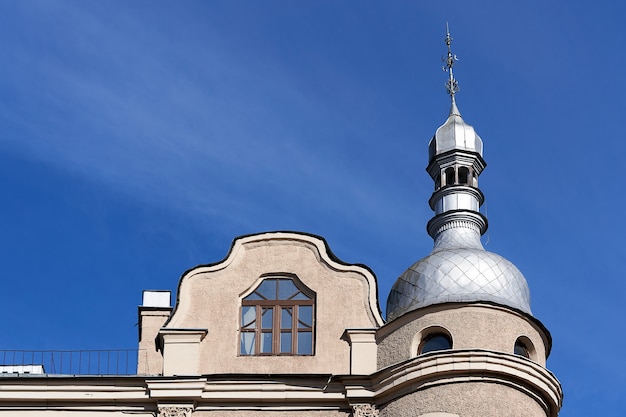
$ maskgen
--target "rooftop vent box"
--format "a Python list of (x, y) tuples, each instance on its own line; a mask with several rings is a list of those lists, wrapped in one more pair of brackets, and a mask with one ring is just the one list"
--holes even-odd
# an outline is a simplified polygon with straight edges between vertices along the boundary
[(143, 300), (142, 307), (162, 307), (169, 308), (171, 305), (171, 292), (163, 290), (143, 290)]

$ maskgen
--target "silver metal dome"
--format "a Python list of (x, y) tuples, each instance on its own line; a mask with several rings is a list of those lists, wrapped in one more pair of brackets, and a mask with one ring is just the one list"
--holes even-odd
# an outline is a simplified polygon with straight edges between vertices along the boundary
[(470, 229), (457, 228), (444, 231), (437, 236), (434, 248), (430, 255), (412, 265), (400, 276), (393, 286), (387, 302), (387, 319), (391, 320), (413, 310), (430, 305), (448, 302), (467, 302), (488, 301), (511, 307), (530, 314), (530, 292), (524, 276), (512, 263), (499, 255), (484, 250), (476, 232)]
[(480, 207), (483, 202), (482, 194), (478, 188), (477, 178), (485, 167), (483, 157), (483, 142), (472, 126), (464, 122), (456, 105), (455, 94), (460, 90), (453, 74), (453, 66), (457, 59), (450, 47), (452, 39), (448, 31), (445, 40), (448, 50), (445, 68), (449, 77), (446, 87), (451, 99), (451, 107), (447, 121), (438, 128), (429, 145), (429, 163), (427, 170), (435, 182), (435, 190), (429, 202), (436, 215), (428, 223), (427, 230), (434, 239), (434, 248), (430, 254), (407, 269), (394, 284), (387, 301), (387, 319), (392, 320), (410, 311), (431, 305), (452, 302), (491, 302), (510, 307), (530, 314), (530, 293), (524, 276), (511, 262), (496, 254), (484, 250), (479, 237), (487, 230), (487, 219), (480, 212)]
[(473, 152), (483, 156), (483, 144), (482, 140), (471, 125), (467, 124), (462, 118), (453, 98), (449, 116), (445, 123), (439, 127), (429, 144), (429, 161), (435, 156), (453, 150), (457, 150)]

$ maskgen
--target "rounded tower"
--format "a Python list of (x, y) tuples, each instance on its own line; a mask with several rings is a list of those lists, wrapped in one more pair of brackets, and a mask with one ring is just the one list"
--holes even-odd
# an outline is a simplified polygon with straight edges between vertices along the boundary
[(524, 276), (512, 263), (501, 256), (485, 250), (480, 239), (488, 227), (487, 219), (479, 210), (485, 199), (477, 184), (479, 177), (486, 166), (483, 156), (483, 141), (472, 127), (463, 120), (456, 104), (455, 94), (460, 90), (452, 70), (457, 57), (451, 51), (452, 39), (448, 30), (446, 37), (447, 55), (444, 68), (448, 74), (446, 87), (451, 99), (451, 108), (447, 119), (430, 141), (427, 171), (434, 181), (434, 191), (428, 203), (436, 215), (427, 224), (428, 232), (435, 242), (431, 253), (408, 268), (394, 283), (387, 302), (387, 323), (379, 332), (378, 366), (382, 373), (397, 373), (400, 366), (405, 376), (392, 396), (390, 392), (380, 406), (380, 416), (539, 417), (557, 417), (562, 401), (562, 391), (559, 382), (545, 366), (551, 347), (551, 337), (547, 329), (531, 314), (529, 289)]

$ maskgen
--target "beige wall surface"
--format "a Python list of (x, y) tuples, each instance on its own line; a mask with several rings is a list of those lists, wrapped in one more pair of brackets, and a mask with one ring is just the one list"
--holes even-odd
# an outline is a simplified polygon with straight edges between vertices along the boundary
[[(332, 373), (336, 374), (350, 373), (350, 346), (342, 337), (346, 328), (377, 328), (383, 323), (378, 310), (375, 279), (367, 269), (353, 265), (343, 265), (332, 260), (320, 238), (292, 233), (270, 233), (262, 235), (250, 236), (237, 240), (227, 259), (216, 265), (196, 268), (182, 277), (176, 309), (170, 321), (166, 324), (166, 328), (206, 328), (209, 332), (200, 344), (198, 374), (226, 373)], [(240, 300), (268, 274), (295, 274), (305, 286), (316, 292), (315, 325), (315, 354), (311, 356), (239, 356)]]
[(0, 410), (0, 417), (128, 417), (129, 415), (141, 417), (154, 417), (154, 412), (144, 411), (117, 411), (105, 408), (101, 410), (62, 410), (52, 408), (51, 409), (31, 410)]
[(456, 414), (462, 417), (547, 417), (546, 413), (540, 405), (530, 397), (520, 391), (510, 387), (494, 383), (487, 383), (475, 382), (473, 383), (450, 384), (435, 386), (400, 398), (380, 407), (380, 417), (418, 417), (426, 413), (443, 412)]
[(169, 317), (171, 309), (167, 308), (163, 309), (147, 308), (139, 307), (139, 319), (140, 327), (138, 359), (137, 368), (137, 374), (142, 375), (156, 375), (161, 374), (163, 367), (162, 355), (157, 349), (156, 342), (156, 338), (160, 329)]
[(530, 358), (544, 367), (546, 362), (545, 337), (536, 324), (524, 316), (512, 310), (486, 304), (442, 304), (410, 312), (387, 324), (378, 331), (378, 365), (380, 369), (416, 356), (419, 344), (424, 331), (434, 326), (444, 328), (453, 338), (453, 349), (481, 349), (512, 354), (516, 340), (521, 336), (527, 337), (533, 344), (535, 352)]
[(210, 411), (195, 411), (192, 415), (195, 417), (347, 417), (351, 415), (348, 411), (332, 410), (292, 410), (288, 411), (266, 410), (242, 410), (238, 411), (232, 410), (214, 410)]

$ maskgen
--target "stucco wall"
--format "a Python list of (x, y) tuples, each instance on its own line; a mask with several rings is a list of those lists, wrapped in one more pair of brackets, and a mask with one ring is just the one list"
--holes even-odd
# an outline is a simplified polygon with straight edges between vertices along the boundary
[[(267, 238), (252, 238), (242, 244), (235, 244), (232, 252), (222, 264), (210, 267), (201, 267), (191, 271), (183, 278), (180, 286), (178, 303), (174, 315), (166, 328), (208, 328), (208, 333), (200, 345), (198, 374), (227, 373), (331, 373), (338, 374), (350, 372), (350, 346), (342, 337), (346, 328), (367, 328), (378, 327), (382, 322), (377, 311), (373, 312), (371, 306), (376, 291), (374, 278), (365, 268), (341, 265), (330, 260), (329, 255), (320, 250), (320, 241), (313, 237), (290, 234), (268, 234)], [(301, 282), (316, 293), (315, 324), (315, 354), (311, 356), (239, 356), (239, 344), (240, 306), (242, 295), (260, 282), (262, 276), (269, 274), (295, 274)]]
[(162, 373), (163, 364), (162, 355), (157, 349), (155, 340), (160, 329), (168, 318), (172, 310), (168, 308), (163, 309), (147, 308), (140, 307), (139, 311), (140, 329), (139, 346), (137, 368), (137, 374), (142, 375), (157, 375)]
[(449, 384), (432, 387), (400, 398), (380, 407), (380, 417), (418, 417), (425, 413), (442, 412), (456, 414), (462, 417), (546, 417), (546, 413), (539, 404), (530, 397), (514, 388), (494, 383), (474, 382), (476, 383)]
[(405, 360), (416, 356), (421, 332), (429, 327), (438, 326), (447, 330), (453, 338), (453, 349), (482, 349), (500, 352), (513, 353), (514, 345), (518, 337), (525, 336), (531, 341), (534, 348), (534, 361), (545, 367), (546, 357), (545, 338), (537, 325), (523, 315), (508, 309), (486, 304), (445, 304), (425, 308), (408, 313), (387, 324), (378, 331), (379, 346), (378, 351), (378, 365), (379, 369)]

